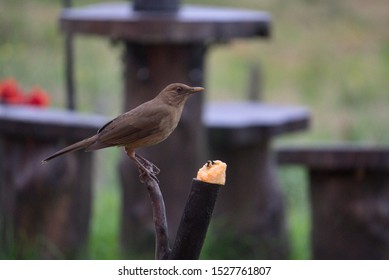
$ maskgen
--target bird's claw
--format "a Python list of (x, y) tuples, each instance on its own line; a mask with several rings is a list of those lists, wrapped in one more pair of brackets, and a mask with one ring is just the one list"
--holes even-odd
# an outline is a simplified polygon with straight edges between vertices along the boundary
[(159, 181), (156, 175), (159, 173), (159, 168), (157, 172), (156, 172), (153, 170), (148, 169), (143, 166), (143, 167), (138, 166), (139, 174), (139, 178), (141, 182), (141, 183), (145, 183), (147, 179), (148, 178), (154, 180), (158, 183), (159, 183)]
[(135, 161), (137, 163), (139, 172), (139, 176), (141, 183), (145, 183), (147, 179), (148, 178), (154, 180), (158, 183), (159, 183), (159, 181), (156, 176), (157, 175), (159, 174), (160, 170), (157, 166), (152, 163), (138, 154), (134, 153), (132, 157)]

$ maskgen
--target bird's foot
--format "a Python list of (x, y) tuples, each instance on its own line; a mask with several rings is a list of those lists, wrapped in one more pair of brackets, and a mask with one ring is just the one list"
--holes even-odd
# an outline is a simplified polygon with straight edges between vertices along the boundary
[(151, 171), (154, 175), (158, 175), (160, 171), (160, 170), (156, 165), (139, 155), (135, 153), (134, 155), (138, 163), (139, 163), (146, 169)]
[(151, 169), (147, 168), (146, 167), (142, 165), (138, 165), (139, 177), (141, 183), (145, 183), (147, 179), (151, 179), (157, 181), (155, 182), (159, 183), (159, 181), (156, 175), (159, 173), (157, 173)]
[(157, 166), (152, 163), (139, 155), (135, 153), (134, 156), (136, 162), (138, 166), (139, 174), (140, 181), (144, 184), (148, 177), (149, 178), (154, 180), (158, 183), (159, 183), (159, 179), (158, 181), (157, 176), (159, 174), (160, 170)]

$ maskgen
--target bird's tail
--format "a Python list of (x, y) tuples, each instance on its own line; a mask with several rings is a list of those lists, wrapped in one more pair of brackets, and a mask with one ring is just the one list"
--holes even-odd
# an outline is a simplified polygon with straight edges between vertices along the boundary
[(84, 149), (95, 143), (97, 139), (97, 135), (95, 135), (91, 137), (80, 141), (64, 148), (60, 150), (48, 157), (42, 161), (42, 164), (52, 159), (62, 155), (66, 153), (73, 152), (82, 149)]

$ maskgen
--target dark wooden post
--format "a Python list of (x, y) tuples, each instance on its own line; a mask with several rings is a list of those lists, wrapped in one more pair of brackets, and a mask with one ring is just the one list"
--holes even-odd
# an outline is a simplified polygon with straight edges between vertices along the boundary
[(39, 109), (6, 107), (0, 106), (0, 250), (0, 258), (55, 258), (59, 259), (80, 257), (86, 247), (89, 228), (91, 206), (92, 164), (92, 153), (74, 153), (44, 165), (40, 164), (42, 159), (64, 145), (92, 135), (104, 123), (102, 118), (85, 117), (70, 113)]
[(193, 179), (191, 191), (187, 200), (178, 230), (175, 242), (171, 252), (169, 255), (169, 259), (185, 260), (192, 259), (199, 259), (203, 245), (211, 219), (219, 192), (222, 185), (213, 184)]
[[(67, 102), (67, 108), (70, 110), (76, 110), (76, 91), (74, 79), (74, 43), (73, 36), (70, 32), (66, 32), (64, 40), (64, 50), (65, 72), (65, 85), (67, 96), (66, 100)], [(70, 8), (72, 5), (72, 0), (63, 0), (63, 6), (66, 8)]]
[(279, 162), (286, 164), (299, 164), (307, 167), (309, 174), (310, 193), (312, 208), (312, 242), (313, 258), (318, 259), (389, 259), (389, 150), (385, 148), (341, 145), (321, 147), (305, 147), (283, 148), (278, 151)]

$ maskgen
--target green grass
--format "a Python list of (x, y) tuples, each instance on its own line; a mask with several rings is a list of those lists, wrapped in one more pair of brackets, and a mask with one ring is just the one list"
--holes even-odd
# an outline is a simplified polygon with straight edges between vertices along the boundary
[[(186, 0), (187, 3), (222, 5), (269, 11), (273, 17), (273, 34), (271, 40), (239, 40), (227, 44), (212, 46), (208, 52), (206, 83), (208, 100), (223, 99), (246, 99), (248, 72), (253, 63), (261, 66), (263, 99), (267, 102), (304, 105), (310, 109), (313, 117), (312, 126), (308, 132), (277, 140), (278, 145), (300, 142), (323, 142), (346, 141), (385, 145), (389, 144), (389, 134), (386, 125), (389, 115), (389, 78), (389, 34), (386, 29), (389, 24), (389, 2), (385, 0), (373, 0), (368, 2), (360, 0), (329, 1), (325, 0), (266, 1), (256, 0), (211, 0), (205, 1)], [(64, 107), (65, 99), (63, 72), (63, 38), (58, 25), (59, 1), (39, 0), (24, 1), (18, 0), (2, 0), (0, 4), (0, 80), (13, 75), (26, 90), (38, 84), (51, 94), (53, 106)], [(121, 112), (121, 46), (112, 46), (107, 40), (96, 37), (77, 36), (75, 40), (76, 60), (77, 100), (79, 110), (113, 116)], [(118, 150), (111, 149), (98, 157), (98, 163), (89, 257), (95, 259), (119, 258), (118, 239), (120, 196), (115, 167)], [(310, 257), (309, 245), (310, 217), (306, 174), (302, 169), (291, 167), (282, 167), (278, 172), (286, 199), (291, 243), (291, 259), (305, 259)], [(77, 1), (77, 5), (99, 2), (90, 0)]]
[(311, 251), (310, 250), (310, 209), (308, 191), (308, 179), (305, 170), (300, 167), (291, 166), (280, 168), (278, 173), (285, 198), (286, 206), (286, 211), (288, 214), (288, 225), (290, 236), (290, 259), (309, 259)]
[(89, 244), (89, 258), (94, 259), (115, 259), (120, 258), (119, 243), (119, 233), (118, 235), (120, 213), (119, 208), (120, 202), (118, 190), (113, 190), (110, 188), (102, 188), (96, 193), (94, 202), (95, 206), (93, 213), (92, 226), (92, 233)]

